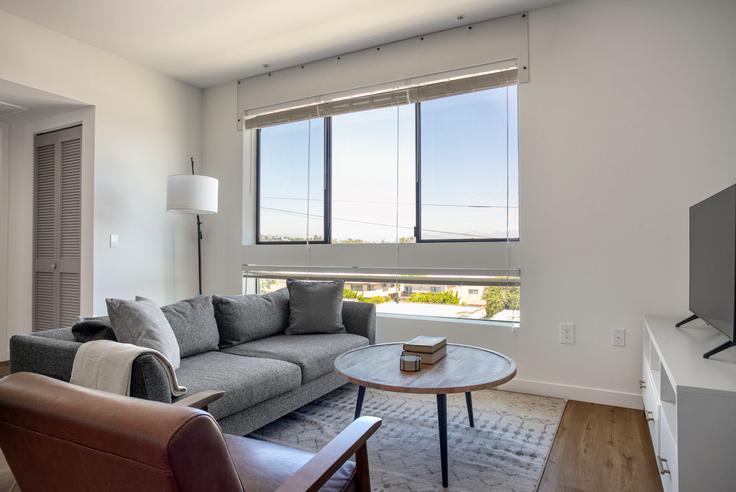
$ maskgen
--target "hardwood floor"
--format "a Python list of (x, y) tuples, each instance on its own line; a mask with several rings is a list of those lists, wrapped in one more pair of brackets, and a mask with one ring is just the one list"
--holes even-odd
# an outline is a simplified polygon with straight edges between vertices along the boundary
[(661, 483), (643, 411), (576, 401), (569, 401), (567, 405), (549, 458), (538, 489), (539, 492), (553, 492), (662, 491)]
[[(660, 492), (662, 488), (643, 411), (576, 401), (569, 401), (565, 409), (556, 438), (537, 492), (650, 492)], [(0, 453), (0, 486), (5, 490), (13, 481)], [(0, 378), (9, 372), (9, 363), (0, 361)]]

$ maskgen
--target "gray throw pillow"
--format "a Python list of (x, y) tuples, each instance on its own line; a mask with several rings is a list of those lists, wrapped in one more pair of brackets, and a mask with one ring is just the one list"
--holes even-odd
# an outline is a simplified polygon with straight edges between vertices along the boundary
[(219, 334), (215, 319), (211, 296), (199, 295), (192, 298), (180, 301), (176, 303), (161, 307), (161, 310), (168, 321), (179, 345), (181, 358), (209, 351), (218, 350)]
[(344, 281), (300, 281), (289, 279), (286, 284), (289, 291), (289, 325), (286, 331), (287, 335), (326, 333), (346, 333), (342, 318), (342, 309), (344, 290)]
[(220, 338), (220, 347), (224, 348), (259, 339), (283, 333), (288, 323), (289, 307), (289, 298), (287, 289), (280, 289), (274, 292), (262, 295), (214, 296), (212, 300)]
[(128, 343), (156, 350), (163, 354), (176, 370), (180, 364), (180, 350), (174, 333), (168, 321), (156, 303), (147, 299), (141, 298), (134, 300), (112, 299), (106, 299), (108, 314), (116, 339), (122, 343)]

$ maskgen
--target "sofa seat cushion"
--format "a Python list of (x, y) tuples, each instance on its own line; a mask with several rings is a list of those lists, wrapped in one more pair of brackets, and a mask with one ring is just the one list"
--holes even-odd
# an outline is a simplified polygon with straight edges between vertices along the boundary
[[(250, 492), (270, 492), (276, 490), (313, 457), (313, 453), (261, 440), (224, 434), (225, 442), (236, 470), (241, 480), (244, 490)], [(320, 490), (322, 492), (340, 492), (352, 489), (354, 485), (355, 465), (351, 460), (340, 467)]]
[(301, 369), (303, 383), (316, 379), (334, 370), (334, 361), (337, 356), (349, 350), (369, 344), (368, 338), (358, 335), (344, 333), (338, 334), (282, 335), (273, 336), (236, 346), (223, 350), (229, 354), (235, 354), (249, 357), (277, 359), (298, 365)]
[(301, 372), (298, 366), (285, 361), (266, 358), (254, 358), (237, 356), (216, 351), (212, 351), (181, 359), (181, 365), (175, 373), (180, 384), (186, 386), (189, 394), (207, 390), (220, 390), (225, 392), (223, 397), (210, 405), (209, 411), (217, 420), (226, 417), (258, 403), (295, 389), (301, 385)]

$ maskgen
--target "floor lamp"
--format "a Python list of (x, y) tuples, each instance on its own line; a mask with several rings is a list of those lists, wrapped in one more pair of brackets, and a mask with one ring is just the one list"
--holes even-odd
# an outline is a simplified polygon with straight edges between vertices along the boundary
[(200, 215), (213, 214), (218, 213), (218, 179), (195, 174), (193, 156), (191, 162), (192, 175), (172, 175), (167, 177), (167, 211), (172, 212), (196, 215), (198, 246), (198, 280), (199, 294), (202, 295), (202, 261), (201, 249), (202, 235)]

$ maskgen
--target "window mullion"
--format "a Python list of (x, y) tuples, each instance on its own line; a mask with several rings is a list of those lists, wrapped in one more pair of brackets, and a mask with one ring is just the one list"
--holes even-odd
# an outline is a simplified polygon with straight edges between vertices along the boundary
[(416, 211), (415, 220), (415, 240), (417, 243), (421, 242), (421, 103), (416, 101), (415, 106), (415, 182), (416, 186), (415, 197), (415, 207)]
[(256, 150), (255, 154), (256, 166), (256, 187), (256, 208), (255, 212), (256, 218), (255, 223), (256, 221), (255, 243), (260, 245), (260, 223), (261, 209), (260, 176), (261, 172), (260, 165), (260, 151), (261, 129), (259, 128), (255, 130), (256, 132)]
[(332, 217), (331, 213), (332, 205), (332, 132), (331, 117), (324, 117), (324, 124), (324, 189), (324, 241), (327, 245), (332, 243), (331, 233), (332, 229)]

